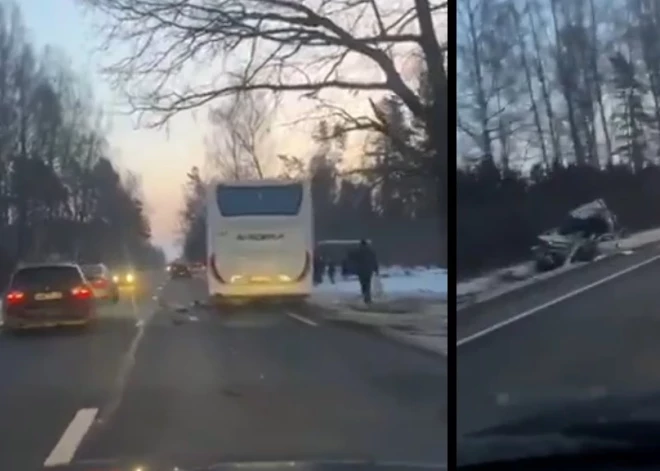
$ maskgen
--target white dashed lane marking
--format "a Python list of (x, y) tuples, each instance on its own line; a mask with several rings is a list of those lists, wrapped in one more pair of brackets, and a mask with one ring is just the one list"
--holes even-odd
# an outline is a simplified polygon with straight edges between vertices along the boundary
[(314, 327), (318, 326), (318, 324), (312, 320), (303, 316), (294, 313), (288, 312), (287, 311), (287, 315), (292, 318), (298, 321)]
[(627, 274), (645, 266), (660, 260), (660, 254), (616, 272), (596, 281), (573, 290), (563, 295), (497, 323), (471, 335), (465, 337), (457, 341), (457, 347), (463, 346), (501, 329), (513, 323), (539, 313), (553, 306), (562, 302)]
[(65, 465), (70, 463), (76, 451), (93, 422), (99, 410), (95, 408), (89, 408), (87, 409), (80, 409), (76, 414), (62, 436), (45, 461), (43, 466), (47, 467)]

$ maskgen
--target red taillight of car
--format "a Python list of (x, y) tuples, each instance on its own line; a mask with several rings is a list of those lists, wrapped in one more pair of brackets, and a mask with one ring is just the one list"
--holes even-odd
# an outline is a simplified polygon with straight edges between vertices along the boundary
[(93, 294), (90, 288), (86, 286), (82, 285), (84, 286), (79, 286), (72, 289), (71, 293), (74, 297), (75, 298), (80, 300), (89, 299), (93, 296)]
[(97, 279), (92, 282), (93, 286), (97, 288), (104, 288), (108, 285), (108, 281), (104, 279)]
[(311, 268), (311, 259), (312, 259), (311, 255), (309, 251), (305, 251), (305, 259), (303, 268), (300, 274), (295, 281), (299, 282), (303, 280), (308, 274)]
[(10, 291), (6, 296), (6, 301), (8, 305), (16, 304), (24, 301), (25, 299), (25, 293), (24, 293), (20, 291)]
[(226, 283), (219, 273), (216, 266), (216, 261), (215, 254), (212, 254), (209, 258), (209, 270), (210, 268), (212, 274), (216, 279), (219, 283), (225, 284)]

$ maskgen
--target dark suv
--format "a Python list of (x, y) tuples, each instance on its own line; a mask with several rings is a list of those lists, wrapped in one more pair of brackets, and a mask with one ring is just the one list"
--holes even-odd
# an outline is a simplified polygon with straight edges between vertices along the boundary
[(180, 263), (171, 263), (169, 270), (170, 276), (172, 279), (177, 278), (191, 278), (192, 274), (190, 270), (187, 265)]
[(5, 328), (16, 328), (67, 325), (85, 325), (96, 318), (96, 309), (93, 289), (83, 274), (79, 266), (74, 264), (60, 263), (62, 264), (44, 264), (19, 267), (13, 274), (2, 304), (2, 314)]

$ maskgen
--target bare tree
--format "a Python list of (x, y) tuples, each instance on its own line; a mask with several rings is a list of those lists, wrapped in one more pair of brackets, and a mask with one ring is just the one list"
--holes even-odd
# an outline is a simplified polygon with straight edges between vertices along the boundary
[(212, 107), (209, 114), (209, 119), (213, 127), (212, 135), (207, 140), (207, 159), (211, 167), (219, 171), (223, 177), (236, 180), (248, 178), (264, 178), (266, 161), (270, 156), (266, 154), (265, 149), (266, 142), (270, 133), (272, 121), (279, 100), (269, 101), (267, 96), (259, 92), (238, 93), (228, 106)]
[[(446, 232), (447, 150), (447, 92), (446, 47), (435, 29), (446, 19), (446, 0), (408, 0), (396, 2), (381, 0), (199, 0), (193, 3), (173, 0), (79, 0), (99, 12), (106, 14), (107, 47), (115, 51), (130, 46), (132, 52), (105, 70), (126, 93), (133, 108), (138, 114), (156, 116), (155, 125), (162, 124), (177, 112), (197, 108), (218, 98), (244, 91), (296, 92), (316, 97), (326, 89), (394, 93), (414, 117), (424, 124), (430, 143), (422, 153), (407, 149), (411, 156), (409, 172), (431, 179), (437, 188), (437, 199), (441, 232)], [(427, 76), (430, 100), (425, 101), (405, 78), (403, 61), (397, 60), (402, 52), (408, 55), (420, 50)], [(182, 77), (197, 64), (212, 65), (223, 69), (206, 83), (182, 84)], [(375, 129), (386, 134), (388, 127), (383, 115), (374, 111), (373, 116), (351, 121), (350, 129)]]
[[(320, 0), (312, 1), (274, 0), (203, 0), (195, 2), (136, 0), (80, 0), (108, 15), (107, 44), (118, 41), (134, 46), (133, 53), (105, 69), (120, 84), (136, 84), (146, 78), (149, 82), (149, 89), (130, 94), (135, 111), (158, 112), (164, 120), (176, 112), (197, 107), (219, 97), (246, 90), (314, 92), (329, 88), (352, 90), (381, 90), (396, 93), (415, 115), (424, 116), (429, 113), (415, 92), (406, 84), (391, 54), (395, 46), (407, 44), (419, 47), (423, 51), (432, 82), (445, 93), (445, 48), (440, 45), (435, 29), (434, 14), (446, 8), (446, 2), (434, 5), (428, 0), (415, 0), (408, 7), (384, 8), (385, 3), (374, 0)], [(217, 83), (185, 89), (173, 86), (173, 81), (189, 63), (217, 59), (220, 53), (247, 58), (247, 62), (241, 60), (237, 69), (225, 71), (230, 80), (222, 84)], [(345, 78), (342, 67), (351, 60), (351, 55), (357, 55), (369, 61), (379, 69), (383, 78), (379, 80)], [(370, 33), (374, 21), (378, 33)]]
[[(433, 3), (429, 0), (409, 0), (393, 3), (382, 0), (202, 0), (195, 2), (136, 0), (79, 0), (106, 15), (106, 48), (111, 49), (118, 43), (131, 46), (132, 52), (104, 69), (118, 88), (126, 94), (133, 109), (141, 115), (156, 117), (150, 124), (161, 125), (177, 112), (197, 108), (218, 98), (244, 91), (298, 92), (313, 96), (326, 89), (341, 89), (351, 91), (379, 91), (396, 94), (412, 114), (426, 123), (435, 148), (443, 155), (446, 151), (446, 48), (438, 38), (436, 27), (446, 16), (446, 2)], [(397, 52), (409, 54), (421, 51), (433, 99), (427, 104), (402, 75), (403, 61), (397, 61)], [(220, 66), (222, 57), (222, 72), (209, 82), (182, 85), (183, 76), (197, 64)], [(386, 126), (376, 118), (362, 117), (353, 127), (385, 130)], [(373, 73), (363, 73), (369, 66), (373, 67)], [(356, 75), (356, 60), (362, 60)]]
[[(56, 49), (47, 46), (41, 51), (31, 43), (21, 20), (20, 9), (9, 2), (0, 3), (0, 258), (7, 260), (42, 260), (52, 254), (98, 260), (102, 258), (110, 262), (124, 242), (132, 246), (131, 254), (138, 256), (156, 252), (149, 246), (148, 221), (138, 198), (131, 197), (119, 178), (118, 170), (108, 161), (107, 134), (101, 125), (101, 115), (92, 96), (87, 91), (83, 80), (67, 65), (68, 59)], [(10, 264), (0, 267), (0, 286), (6, 279)]]

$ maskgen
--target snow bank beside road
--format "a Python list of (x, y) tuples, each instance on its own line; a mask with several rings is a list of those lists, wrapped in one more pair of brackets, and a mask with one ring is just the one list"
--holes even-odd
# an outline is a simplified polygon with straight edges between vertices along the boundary
[(660, 242), (660, 228), (649, 230), (632, 234), (627, 237), (618, 240), (605, 242), (601, 243), (601, 249), (617, 250), (633, 250), (653, 243)]
[[(535, 271), (533, 262), (526, 262), (498, 270), (485, 275), (458, 283), (456, 287), (459, 307), (487, 300), (547, 278), (555, 276), (583, 265), (584, 262), (570, 264), (552, 271), (540, 273)], [(615, 255), (629, 255), (638, 249), (651, 244), (660, 243), (660, 228), (629, 235), (625, 238), (601, 242), (599, 246), (601, 254), (596, 260)]]
[(322, 313), (326, 319), (336, 322), (355, 324), (372, 328), (383, 335), (399, 342), (408, 344), (424, 350), (443, 355), (447, 354), (447, 306), (445, 302), (437, 301), (423, 304), (407, 311), (395, 311), (383, 312), (386, 308), (379, 308), (378, 302), (366, 309), (357, 310), (350, 307), (323, 311)]
[[(384, 298), (409, 297), (419, 297), (446, 300), (447, 296), (447, 273), (445, 269), (439, 268), (419, 268), (407, 269), (399, 267), (389, 267), (381, 271), (381, 279), (383, 287)], [(358, 297), (360, 293), (358, 281), (354, 278), (346, 280), (338, 278), (335, 284), (330, 283), (326, 276), (323, 283), (314, 287), (313, 296), (327, 298), (333, 294), (337, 299), (352, 299)]]
[(391, 267), (381, 270), (383, 289), (383, 297), (374, 297), (374, 303), (366, 307), (360, 297), (359, 285), (356, 279), (342, 280), (333, 285), (327, 281), (315, 287), (312, 300), (328, 309), (324, 309), (322, 314), (331, 321), (352, 323), (370, 327), (391, 339), (435, 353), (446, 355), (447, 347), (447, 273), (445, 269), (435, 268), (423, 268), (407, 269), (399, 267)]

